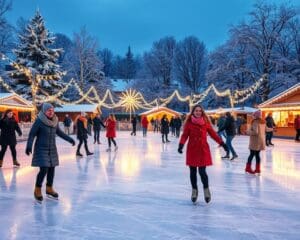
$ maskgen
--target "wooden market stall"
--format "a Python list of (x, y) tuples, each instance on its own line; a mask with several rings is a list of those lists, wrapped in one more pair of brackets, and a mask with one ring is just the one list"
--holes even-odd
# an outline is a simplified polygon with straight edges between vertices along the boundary
[(0, 93), (0, 111), (1, 115), (8, 109), (12, 109), (13, 112), (15, 117), (18, 122), (30, 122), (34, 111), (34, 108), (31, 102), (30, 102), (18, 95), (14, 93)]
[(73, 122), (79, 114), (80, 115), (81, 112), (85, 112), (88, 116), (92, 116), (92, 118), (95, 114), (99, 114), (101, 113), (100, 109), (97, 104), (67, 104), (69, 105), (64, 105), (61, 107), (57, 107), (55, 108), (55, 112), (59, 119), (59, 121), (63, 121), (65, 117), (66, 114), (68, 114), (71, 118)]
[(276, 129), (274, 133), (275, 136), (291, 137), (295, 137), (294, 120), (296, 115), (300, 114), (300, 82), (285, 91), (281, 93), (258, 105), (258, 108), (262, 110), (264, 119), (271, 112), (276, 125)]
[(162, 116), (165, 114), (167, 115), (168, 121), (169, 119), (170, 121), (171, 117), (181, 117), (182, 115), (181, 113), (173, 110), (166, 107), (156, 107), (152, 109), (145, 112), (140, 113), (139, 115), (143, 117), (144, 117), (145, 115), (150, 123), (151, 119), (157, 119), (161, 120)]

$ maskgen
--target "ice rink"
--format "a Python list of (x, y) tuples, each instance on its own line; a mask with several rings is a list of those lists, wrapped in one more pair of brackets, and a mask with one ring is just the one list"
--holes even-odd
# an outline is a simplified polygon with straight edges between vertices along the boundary
[(212, 194), (211, 204), (205, 204), (199, 177), (198, 182), (200, 192), (197, 205), (192, 204), (190, 199), (191, 191), (188, 169), (185, 165), (185, 153), (181, 155), (177, 153), (178, 139), (170, 137), (171, 143), (162, 144), (160, 134), (149, 132), (147, 137), (143, 139), (141, 131), (134, 137), (128, 132), (117, 132), (117, 141), (119, 148), (117, 152), (106, 153), (107, 143), (101, 131), (101, 145), (94, 145), (89, 138), (90, 149), (95, 155), (79, 158), (75, 157), (76, 148), (58, 138), (57, 142), (60, 158), (60, 166), (56, 168), (54, 187), (60, 196), (58, 201), (45, 198), (42, 204), (36, 203), (33, 197), (35, 179), (38, 169), (30, 166), (32, 159), (24, 154), (25, 142), (17, 144), (18, 158), (22, 168), (13, 168), (9, 149), (4, 157), (4, 165), (0, 172), (0, 239), (22, 240), (37, 239), (125, 239), (134, 240), (155, 239), (159, 240), (170, 239), (194, 240), (222, 239), (265, 240), (300, 239), (300, 144), (290, 140), (274, 139), (275, 146), (262, 152), (262, 173), (260, 177), (245, 174), (244, 170), (248, 152), (248, 136), (238, 136), (232, 141), (240, 158), (232, 161), (220, 160), (224, 152), (215, 142), (210, 142), (214, 165), (208, 169), (210, 187)]

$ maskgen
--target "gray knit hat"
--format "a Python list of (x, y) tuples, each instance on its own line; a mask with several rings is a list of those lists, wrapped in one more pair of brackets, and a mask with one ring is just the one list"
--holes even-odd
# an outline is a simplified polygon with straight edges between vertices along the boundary
[(42, 108), (42, 112), (45, 113), (46, 113), (47, 110), (51, 108), (54, 108), (52, 104), (48, 103), (43, 103)]

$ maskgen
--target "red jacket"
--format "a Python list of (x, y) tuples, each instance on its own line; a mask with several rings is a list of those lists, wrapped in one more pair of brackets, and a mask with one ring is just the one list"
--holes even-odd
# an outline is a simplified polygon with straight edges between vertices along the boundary
[(110, 120), (112, 119), (107, 119), (106, 124), (106, 137), (113, 138), (117, 137), (116, 136), (116, 121)]
[(300, 117), (297, 117), (294, 122), (294, 126), (296, 130), (299, 129), (300, 129)]
[(143, 117), (142, 121), (141, 124), (142, 122), (142, 127), (145, 128), (149, 127), (148, 126), (148, 122), (149, 123), (146, 117)]
[(212, 165), (212, 159), (209, 146), (207, 140), (207, 132), (217, 143), (221, 144), (223, 142), (222, 140), (213, 129), (210, 123), (205, 123), (204, 125), (200, 125), (192, 123), (191, 120), (188, 120), (185, 125), (180, 141), (180, 144), (184, 144), (189, 139), (187, 147), (186, 156), (186, 165), (190, 166), (199, 167)]

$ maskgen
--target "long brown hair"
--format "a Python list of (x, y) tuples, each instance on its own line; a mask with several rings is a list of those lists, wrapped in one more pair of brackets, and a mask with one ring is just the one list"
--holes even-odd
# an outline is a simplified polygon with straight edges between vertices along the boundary
[(191, 119), (191, 118), (194, 113), (195, 110), (198, 106), (201, 109), (203, 118), (204, 118), (205, 122), (210, 124), (211, 126), (211, 122), (210, 119), (207, 115), (204, 109), (201, 105), (198, 104), (194, 106), (193, 107), (191, 110), (191, 111), (186, 119), (185, 123), (192, 120)]

